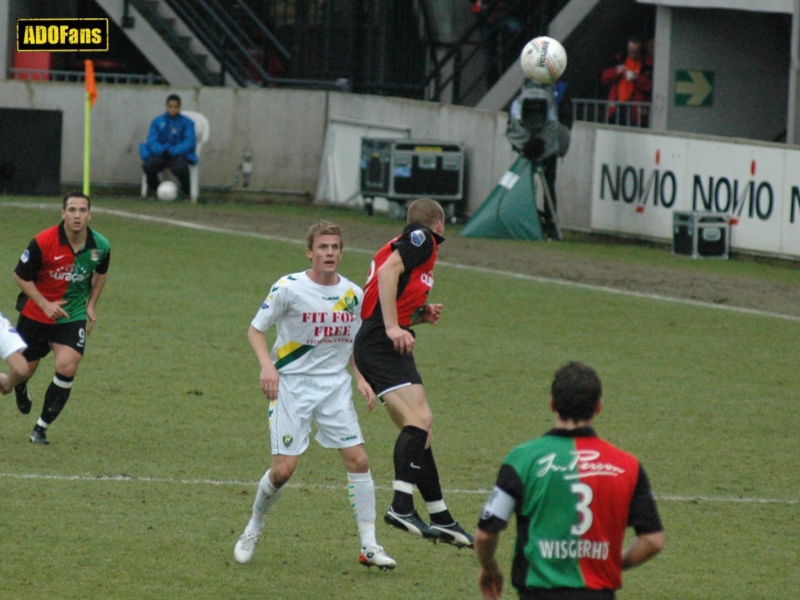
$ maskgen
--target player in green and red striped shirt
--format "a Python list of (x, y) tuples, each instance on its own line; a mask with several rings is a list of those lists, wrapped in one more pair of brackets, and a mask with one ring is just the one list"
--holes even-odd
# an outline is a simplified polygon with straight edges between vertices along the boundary
[[(475, 545), (481, 568), (479, 583), (483, 597), (490, 599), (500, 598), (503, 585), (503, 575), (494, 557), (500, 535), (514, 513), (517, 521), (517, 539), (512, 567), (512, 583), (523, 600), (612, 600), (621, 585), (621, 570), (639, 565), (662, 550), (664, 543), (664, 533), (646, 473), (635, 457), (600, 439), (590, 425), (601, 409), (601, 383), (594, 369), (574, 361), (558, 371), (552, 384), (551, 409), (557, 414), (556, 427), (540, 438), (525, 443), (512, 450), (502, 465), (493, 491), (480, 516)], [(624, 533), (628, 526), (633, 527), (637, 537), (623, 552)]]
[[(16, 329), (28, 345), (23, 354), (28, 363), (31, 378), (35, 372), (40, 360), (52, 350), (55, 357), (55, 375), (45, 395), (42, 413), (30, 437), (31, 443), (48, 444), (45, 429), (58, 417), (69, 397), (77, 367), (83, 355), (87, 336), (92, 330), (97, 318), (95, 307), (106, 281), (110, 258), (110, 246), (108, 240), (88, 226), (92, 216), (90, 198), (78, 191), (68, 193), (63, 200), (61, 223), (43, 231), (34, 238), (22, 255), (15, 270), (15, 281), (22, 291), (16, 304), (20, 314)], [(24, 414), (29, 414), (32, 405), (27, 388), (27, 382), (15, 387), (18, 408)]]

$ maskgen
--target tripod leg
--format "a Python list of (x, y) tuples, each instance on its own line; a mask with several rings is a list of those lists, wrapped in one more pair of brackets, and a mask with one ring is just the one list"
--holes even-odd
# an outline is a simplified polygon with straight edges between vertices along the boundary
[(537, 168), (536, 172), (542, 185), (544, 199), (552, 220), (547, 226), (552, 228), (556, 240), (563, 241), (563, 235), (561, 231), (557, 214), (553, 203), (550, 189), (543, 172), (544, 167), (540, 165)]
[(545, 225), (545, 214), (543, 210), (539, 210), (537, 200), (539, 183), (537, 183), (538, 167), (535, 162), (528, 160), (531, 169), (530, 174), (531, 182), (531, 188), (533, 192), (533, 196), (532, 200), (534, 209), (538, 216), (543, 232)]

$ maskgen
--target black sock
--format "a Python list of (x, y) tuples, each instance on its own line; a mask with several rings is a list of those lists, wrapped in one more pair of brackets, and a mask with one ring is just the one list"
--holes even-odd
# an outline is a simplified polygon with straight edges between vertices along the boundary
[[(424, 450), (422, 459), (421, 468), (417, 482), (417, 486), (422, 496), (426, 503), (439, 502), (443, 504), (443, 495), (439, 478), (437, 466), (432, 452), (432, 448), (428, 448)], [(455, 520), (446, 508), (442, 511), (429, 513), (432, 522), (441, 525), (447, 525), (452, 524)]]
[[(425, 430), (412, 426), (405, 426), (401, 431), (397, 439), (394, 450), (395, 480), (406, 483), (412, 486), (416, 484), (421, 468), (422, 458), (428, 435)], [(413, 499), (413, 493), (396, 489), (392, 503), (392, 508), (399, 514), (409, 514), (414, 510)]]
[(74, 378), (61, 375), (56, 373), (54, 378), (47, 390), (45, 395), (44, 404), (41, 415), (41, 419), (49, 425), (56, 420), (63, 409), (69, 398), (73, 381)]

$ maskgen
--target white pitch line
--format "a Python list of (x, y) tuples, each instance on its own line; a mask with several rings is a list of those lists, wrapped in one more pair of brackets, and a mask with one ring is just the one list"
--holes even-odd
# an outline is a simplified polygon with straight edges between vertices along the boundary
[[(438, 265), (448, 267), (548, 284), (560, 285), (601, 292), (723, 310), (800, 322), (799, 317), (744, 308), (728, 306), (612, 288), (570, 281), (529, 275), (489, 268), (439, 261)], [(198, 485), (255, 486), (259, 483), (231, 480), (197, 479), (178, 480), (166, 478), (137, 477), (125, 475), (111, 476), (69, 476), (30, 474), (16, 474), (0, 473), (0, 478), (32, 479), (47, 480), (110, 481), (158, 483), (174, 483)], [(94, 208), (93, 212), (186, 228), (201, 231), (234, 235), (300, 245), (306, 244), (304, 240), (210, 226), (190, 222), (111, 209)], [(800, 504), (800, 500), (791, 500), (745, 497), (676, 496), (675, 495), (656, 496), (659, 501), (692, 502), (698, 501), (724, 503), (782, 504), (791, 505)], [(59, 208), (58, 204), (38, 204), (6, 202), (6, 206), (43, 209)], [(288, 484), (288, 487), (326, 489), (345, 489), (335, 486), (327, 486), (312, 484)], [(489, 490), (444, 490), (452, 494), (490, 494)], [(348, 251), (372, 255), (373, 250), (348, 247)], [(391, 491), (391, 487), (375, 485), (376, 489)]]
[[(205, 479), (180, 479), (125, 475), (66, 475), (23, 473), (19, 474), (11, 473), (0, 473), (0, 479), (11, 479), (49, 481), (118, 482), (167, 484), (225, 486), (244, 486), (254, 488), (260, 483), (256, 481)], [(656, 500), (661, 501), (668, 501), (686, 503), (699, 502), (722, 503), (797, 505), (800, 504), (800, 500), (750, 497), (719, 497), (695, 495), (691, 496), (669, 495), (657, 495)], [(303, 483), (289, 483), (286, 487), (302, 489), (347, 490), (347, 485), (334, 485)], [(444, 489), (445, 494), (455, 494), (488, 496), (492, 490), (482, 489)], [(375, 489), (383, 491), (392, 491), (392, 486), (375, 485)]]
[[(781, 319), (800, 323), (800, 317), (772, 312), (671, 297), (589, 284), (560, 279), (541, 277), (502, 270), (442, 261), (438, 261), (436, 265), (546, 284), (558, 285), (591, 291), (673, 303), (764, 317)], [(93, 212), (107, 214), (119, 217), (158, 223), (200, 231), (227, 234), (299, 245), (306, 245), (305, 240), (211, 226), (161, 217), (145, 215), (112, 209), (93, 208)], [(14, 207), (43, 209), (48, 208), (59, 208), (57, 204), (36, 204), (9, 202), (3, 204)], [(374, 250), (348, 247), (346, 251), (373, 255)]]
[(706, 308), (717, 309), (759, 316), (784, 319), (800, 323), (800, 317), (741, 307), (717, 304), (699, 301), (620, 289), (577, 282), (567, 280), (541, 277), (488, 268), (437, 261), (437, 265), (447, 266), (458, 269), (463, 269), (481, 273), (497, 275), (549, 284), (560, 285), (593, 291), (675, 303)]

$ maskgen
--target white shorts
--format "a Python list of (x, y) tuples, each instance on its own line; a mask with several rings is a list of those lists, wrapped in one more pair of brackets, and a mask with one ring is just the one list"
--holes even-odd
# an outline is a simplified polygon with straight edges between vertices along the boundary
[(13, 353), (19, 351), (23, 351), (27, 346), (10, 322), (0, 312), (0, 358), (5, 360)]
[(365, 443), (352, 400), (351, 377), (347, 371), (334, 375), (280, 375), (278, 400), (270, 402), (269, 414), (271, 446), (272, 454), (299, 456), (308, 448), (312, 420), (316, 422), (317, 428), (316, 441), (326, 448), (345, 448)]

